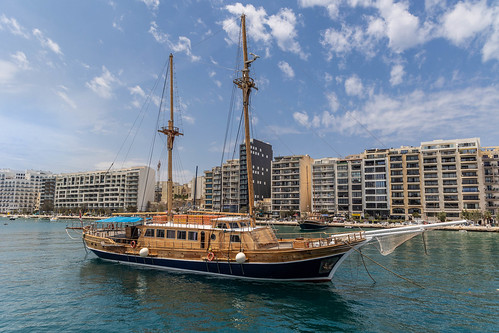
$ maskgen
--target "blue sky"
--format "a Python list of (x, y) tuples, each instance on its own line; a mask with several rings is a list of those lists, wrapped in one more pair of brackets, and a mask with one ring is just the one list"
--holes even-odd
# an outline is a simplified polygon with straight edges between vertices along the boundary
[[(0, 6), (0, 168), (48, 170), (54, 172), (70, 172), (107, 169), (114, 160), (114, 167), (148, 164), (158, 114), (164, 66), (170, 53), (174, 54), (174, 67), (178, 96), (175, 101), (180, 117), (176, 121), (185, 135), (176, 140), (175, 181), (184, 182), (192, 178), (196, 165), (202, 171), (220, 164), (227, 120), (232, 98), (240, 13), (247, 14), (249, 51), (260, 56), (250, 67), (259, 89), (252, 94), (253, 137), (273, 144), (275, 155), (308, 154), (314, 158), (343, 156), (361, 152), (365, 149), (397, 147), (437, 139), (480, 137), (482, 146), (499, 145), (499, 5), (497, 1), (300, 0), (296, 1), (251, 1), (247, 2), (134, 0), (124, 1), (71, 1), (3, 0)], [(240, 112), (240, 91), (236, 91), (234, 112), (226, 157), (232, 155)], [(159, 147), (166, 141), (158, 136), (151, 160), (152, 168), (167, 155)]]

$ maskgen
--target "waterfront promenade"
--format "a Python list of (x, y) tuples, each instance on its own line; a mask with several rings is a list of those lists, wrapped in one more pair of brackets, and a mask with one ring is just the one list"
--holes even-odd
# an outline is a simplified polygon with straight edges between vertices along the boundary
[[(382, 229), (395, 228), (413, 224), (391, 223), (384, 222), (380, 223), (372, 223), (347, 221), (345, 222), (332, 222), (327, 224), (331, 227), (346, 228), (355, 228), (362, 229), (373, 228)], [(451, 226), (439, 228), (435, 230), (462, 231), (487, 232), (499, 232), (499, 226), (483, 225), (463, 225), (459, 226)], [(273, 224), (277, 225), (298, 226), (298, 222), (295, 220), (286, 221), (276, 220), (257, 220), (256, 223), (260, 225)], [(45, 219), (50, 219), (53, 215), (22, 215), (23, 218), (38, 219), (42, 218)], [(95, 216), (82, 216), (81, 218), (86, 221), (99, 220), (109, 218), (106, 216), (97, 217)], [(60, 215), (56, 217), (60, 220), (70, 220), (79, 219), (79, 216), (66, 216)], [(2, 214), (0, 217), (8, 218), (10, 215)]]

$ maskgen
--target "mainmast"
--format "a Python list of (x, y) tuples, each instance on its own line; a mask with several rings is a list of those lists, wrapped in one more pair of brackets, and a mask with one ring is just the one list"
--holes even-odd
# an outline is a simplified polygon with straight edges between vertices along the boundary
[(168, 164), (167, 198), (167, 205), (168, 221), (173, 221), (173, 177), (172, 156), (173, 146), (175, 137), (179, 135), (183, 135), (183, 133), (180, 133), (178, 128), (174, 126), (174, 120), (173, 97), (173, 56), (171, 53), (169, 57), (170, 79), (170, 119), (168, 122), (168, 128), (163, 127), (157, 131), (166, 135), (167, 135)]
[(249, 99), (252, 87), (253, 88), (257, 89), (253, 79), (249, 75), (249, 68), (252, 62), (258, 58), (258, 57), (252, 54), (255, 57), (251, 60), (248, 60), (246, 32), (245, 18), (244, 13), (241, 17), (242, 40), (243, 46), (243, 54), (244, 66), (242, 70), (242, 77), (233, 81), (243, 92), (243, 106), (245, 126), (245, 147), (246, 155), (248, 198), (248, 211), (253, 225), (254, 227), (254, 194), (253, 179), (252, 164), (251, 151), (250, 138), (249, 117), (249, 113), (248, 109), (249, 105)]

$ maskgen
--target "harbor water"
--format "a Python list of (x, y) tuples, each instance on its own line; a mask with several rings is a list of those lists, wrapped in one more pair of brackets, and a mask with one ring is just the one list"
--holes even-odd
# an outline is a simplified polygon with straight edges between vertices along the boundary
[[(66, 221), (49, 222), (44, 220), (26, 219), (11, 220), (0, 218), (1, 241), (0, 246), (0, 284), (2, 288), (0, 306), (0, 332), (235, 332), (499, 332), (499, 239), (497, 233), (479, 232), (435, 231), (428, 232), (425, 237), (427, 254), (421, 236), (415, 237), (387, 256), (380, 255), (374, 243), (362, 249), (362, 253), (378, 263), (355, 253), (344, 262), (330, 283), (312, 284), (254, 282), (235, 279), (225, 279), (140, 268), (104, 261), (85, 251), (82, 241), (76, 233), (65, 234)], [(298, 227), (278, 227), (281, 232), (298, 232)], [(424, 289), (395, 275), (390, 270), (424, 287)]]

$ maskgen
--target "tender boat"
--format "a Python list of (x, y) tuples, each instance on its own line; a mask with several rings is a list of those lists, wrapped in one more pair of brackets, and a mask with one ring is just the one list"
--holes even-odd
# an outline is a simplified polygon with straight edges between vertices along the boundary
[(308, 218), (298, 221), (301, 230), (308, 231), (312, 231), (323, 230), (329, 227), (329, 225), (326, 220), (320, 217), (308, 217)]

